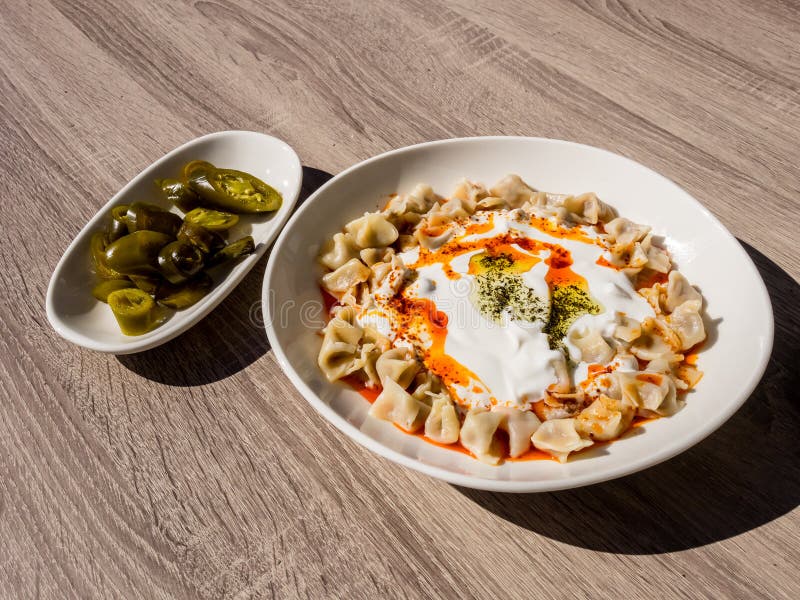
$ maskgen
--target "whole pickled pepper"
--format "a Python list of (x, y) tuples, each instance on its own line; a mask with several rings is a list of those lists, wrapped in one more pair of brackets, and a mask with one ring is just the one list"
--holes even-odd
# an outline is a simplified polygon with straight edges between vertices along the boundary
[(105, 251), (105, 262), (113, 270), (124, 275), (158, 275), (158, 256), (161, 249), (172, 241), (173, 237), (164, 233), (146, 230), (141, 230), (129, 234), (108, 245)]

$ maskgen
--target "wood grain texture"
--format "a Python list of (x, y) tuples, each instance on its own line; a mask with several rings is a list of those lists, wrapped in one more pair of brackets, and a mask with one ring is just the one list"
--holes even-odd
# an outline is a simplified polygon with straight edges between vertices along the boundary
[[(169, 2), (8, 1), (0, 13), (0, 169), (4, 189), (0, 212), (0, 598), (230, 598), (617, 597), (794, 598), (800, 596), (799, 446), (800, 264), (800, 6), (795, 2), (607, 0), (478, 2), (429, 0), (331, 3), (227, 0)], [(707, 206), (745, 245), (770, 288), (776, 319), (776, 345), (766, 376), (743, 409), (712, 437), (668, 463), (617, 481), (578, 490), (531, 496), (509, 496), (461, 489), (415, 474), (368, 453), (332, 429), (293, 389), (274, 361), (258, 319), (263, 261), (206, 320), (162, 348), (119, 359), (70, 346), (49, 328), (43, 306), (48, 279), (62, 251), (91, 215), (126, 181), (163, 153), (202, 132), (238, 128), (265, 131), (294, 145), (305, 165), (304, 195), (353, 162), (395, 147), (437, 138), (491, 134), (533, 135), (578, 140), (630, 156), (675, 180)]]

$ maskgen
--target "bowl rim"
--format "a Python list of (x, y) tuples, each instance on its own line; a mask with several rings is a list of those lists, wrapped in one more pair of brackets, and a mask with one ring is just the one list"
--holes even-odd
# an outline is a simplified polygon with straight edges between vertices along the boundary
[[(301, 395), (330, 423), (359, 444), (385, 458), (414, 470), (455, 485), (489, 491), (517, 493), (547, 492), (580, 487), (611, 480), (638, 472), (670, 459), (700, 442), (724, 424), (749, 398), (762, 378), (771, 357), (774, 338), (774, 316), (767, 288), (754, 263), (737, 239), (706, 207), (680, 186), (662, 174), (632, 159), (606, 149), (577, 142), (552, 138), (521, 136), (474, 136), (429, 141), (387, 151), (354, 164), (337, 174), (308, 197), (284, 226), (273, 246), (265, 272), (262, 289), (262, 306), (267, 337), (278, 364)], [(676, 192), (684, 194), (698, 210), (718, 226), (719, 230), (733, 242), (740, 252), (737, 262), (747, 267), (758, 283), (758, 291), (767, 314), (768, 329), (762, 333), (766, 342), (758, 362), (736, 400), (727, 404), (724, 409), (712, 415), (688, 436), (675, 438), (674, 443), (619, 466), (584, 475), (544, 480), (494, 480), (458, 473), (422, 462), (387, 447), (363, 432), (340, 415), (314, 393), (289, 361), (273, 329), (269, 292), (280, 252), (296, 222), (313, 207), (315, 200), (340, 179), (375, 162), (428, 147), (465, 143), (476, 143), (503, 140), (541, 142), (569, 146), (604, 153), (627, 162), (632, 168), (643, 169), (651, 176), (659, 178)]]
[[(302, 164), (295, 150), (284, 140), (264, 133), (245, 130), (223, 130), (202, 135), (189, 140), (157, 158), (124, 184), (81, 228), (63, 252), (51, 274), (45, 297), (45, 312), (50, 325), (61, 337), (74, 344), (99, 352), (123, 355), (150, 350), (177, 337), (196, 325), (224, 300), (244, 278), (276, 238), (291, 215), (300, 193), (302, 185)], [(55, 306), (55, 296), (59, 278), (66, 267), (67, 259), (84, 237), (94, 232), (98, 223), (106, 218), (109, 209), (116, 205), (141, 181), (152, 177), (151, 173), (159, 166), (173, 157), (202, 142), (221, 138), (239, 136), (259, 138), (270, 143), (275, 143), (284, 151), (288, 151), (290, 160), (297, 169), (297, 177), (291, 197), (284, 196), (281, 208), (285, 210), (272, 221), (272, 229), (263, 242), (259, 243), (252, 255), (236, 266), (245, 265), (241, 270), (229, 272), (219, 284), (227, 288), (225, 292), (214, 296), (211, 301), (203, 305), (185, 322), (176, 321), (176, 326), (155, 329), (152, 336), (133, 337), (120, 343), (112, 343), (99, 341), (70, 326), (61, 319)]]

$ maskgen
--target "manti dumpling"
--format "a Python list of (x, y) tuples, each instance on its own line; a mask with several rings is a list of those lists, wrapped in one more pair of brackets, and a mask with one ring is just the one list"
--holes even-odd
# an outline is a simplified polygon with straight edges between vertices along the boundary
[(637, 407), (637, 415), (649, 417), (656, 415), (667, 416), (674, 414), (680, 407), (677, 398), (677, 392), (675, 384), (670, 376), (662, 373), (638, 372), (624, 372), (616, 371), (612, 375), (616, 382), (622, 400)]
[(385, 247), (397, 240), (399, 233), (397, 229), (386, 217), (379, 213), (368, 213), (361, 217), (348, 223), (345, 227), (346, 232), (350, 235), (352, 239), (359, 248)]
[(549, 453), (563, 463), (567, 460), (568, 455), (572, 452), (577, 451), (592, 445), (592, 440), (581, 437), (577, 430), (575, 417), (566, 419), (554, 419), (543, 422), (532, 436), (532, 443), (537, 449)]
[(318, 365), (329, 381), (335, 381), (347, 375), (359, 367), (354, 364), (358, 350), (358, 345), (363, 333), (363, 328), (355, 321), (356, 311), (351, 307), (346, 307), (338, 311), (329, 322), (323, 331), (323, 342), (318, 358)]
[(384, 377), (383, 382), (383, 389), (369, 410), (370, 415), (383, 420), (391, 421), (406, 431), (414, 432), (421, 428), (425, 422), (430, 411), (430, 406), (426, 403), (415, 398), (390, 377)]
[(582, 436), (591, 438), (600, 441), (607, 441), (618, 437), (628, 429), (636, 412), (636, 407), (631, 403), (625, 400), (618, 400), (602, 395), (576, 417), (576, 429)]

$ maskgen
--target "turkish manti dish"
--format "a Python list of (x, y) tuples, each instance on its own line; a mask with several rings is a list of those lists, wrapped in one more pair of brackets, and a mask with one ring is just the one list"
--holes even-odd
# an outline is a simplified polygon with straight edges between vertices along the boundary
[(467, 453), (492, 466), (510, 460), (549, 458), (565, 462), (571, 453), (616, 439), (643, 420), (669, 416), (681, 409), (684, 395), (703, 377), (695, 365), (697, 349), (706, 337), (702, 315), (703, 297), (672, 265), (668, 252), (658, 245), (649, 227), (619, 216), (593, 193), (571, 196), (538, 192), (516, 175), (508, 175), (490, 187), (464, 180), (448, 199), (437, 195), (429, 185), (419, 184), (409, 193), (390, 196), (383, 210), (367, 213), (349, 223), (323, 246), (318, 259), (325, 271), (320, 280), (330, 318), (323, 330), (318, 365), (330, 382), (341, 380), (355, 387), (372, 403), (368, 414), (433, 443)]

